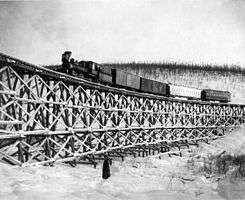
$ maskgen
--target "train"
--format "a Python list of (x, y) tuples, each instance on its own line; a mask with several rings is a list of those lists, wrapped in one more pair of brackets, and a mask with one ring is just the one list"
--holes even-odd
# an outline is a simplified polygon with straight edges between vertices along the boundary
[[(70, 58), (71, 52), (68, 52), (68, 58), (66, 51), (62, 56), (62, 60), (63, 64), (54, 70), (65, 73), (64, 72), (77, 77), (84, 78), (104, 84), (109, 85), (114, 87), (123, 88), (140, 92), (168, 97), (177, 98), (183, 98), (189, 100), (197, 100), (215, 102), (227, 103), (231, 101), (231, 93), (228, 91), (224, 91), (209, 89), (198, 89), (193, 87), (189, 87), (177, 85), (170, 83), (165, 83), (158, 81), (138, 76), (117, 68), (105, 65), (99, 64), (95, 62), (91, 61), (75, 61), (74, 59)], [(64, 58), (66, 59), (64, 63)], [(66, 61), (69, 60), (69, 62)], [(69, 63), (69, 65), (66, 64)]]
[(54, 71), (45, 71), (44, 69), (49, 69), (70, 75), (79, 78), (83, 78), (91, 80), (103, 84), (126, 89), (140, 92), (168, 97), (177, 98), (184, 98), (190, 100), (196, 100), (203, 101), (216, 102), (227, 103), (231, 101), (231, 94), (229, 91), (225, 91), (209, 89), (198, 89), (193, 87), (189, 87), (177, 85), (170, 83), (165, 83), (150, 79), (138, 76), (114, 67), (99, 64), (92, 61), (75, 61), (72, 57), (70, 60), (71, 52), (69, 51), (62, 53), (62, 65), (47, 66), (42, 69), (34, 65), (10, 56), (0, 53), (0, 63), (4, 64), (7, 63), (13, 65), (18, 65), (22, 70), (28, 70), (35, 71), (35, 73), (39, 72), (48, 73), (48, 75), (59, 78), (60, 76), (53, 73), (50, 73)]

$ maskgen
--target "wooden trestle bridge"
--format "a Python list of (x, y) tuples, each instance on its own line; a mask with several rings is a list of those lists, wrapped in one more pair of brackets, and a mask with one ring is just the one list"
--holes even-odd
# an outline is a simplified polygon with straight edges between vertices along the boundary
[(0, 54), (0, 159), (6, 162), (19, 165), (50, 164), (57, 162), (66, 162), (71, 163), (75, 160), (82, 159), (95, 164), (98, 157), (102, 155), (112, 156), (137, 155), (147, 155), (162, 152), (170, 152), (203, 141), (207, 141), (221, 137), (235, 129), (245, 122), (245, 105), (228, 104), (181, 100), (153, 95), (139, 93), (111, 87), (73, 77), (27, 63), (4, 54)]

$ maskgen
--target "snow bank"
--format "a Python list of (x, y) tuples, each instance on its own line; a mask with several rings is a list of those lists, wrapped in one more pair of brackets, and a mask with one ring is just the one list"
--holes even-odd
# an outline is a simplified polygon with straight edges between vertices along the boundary
[(220, 195), (226, 199), (245, 199), (245, 190), (244, 192), (245, 184), (245, 127), (243, 127), (238, 130), (233, 132), (222, 139), (214, 141), (210, 144), (202, 144), (200, 148), (196, 149), (193, 154), (187, 162), (190, 169), (196, 172), (194, 173), (202, 174), (207, 177), (213, 182), (217, 182), (217, 186), (216, 190)]

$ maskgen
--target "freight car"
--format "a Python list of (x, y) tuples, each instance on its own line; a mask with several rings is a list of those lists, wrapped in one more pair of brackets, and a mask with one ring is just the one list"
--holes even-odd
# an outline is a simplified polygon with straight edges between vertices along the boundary
[(231, 101), (231, 93), (227, 91), (223, 91), (207, 89), (203, 89), (205, 90), (202, 90), (201, 95), (201, 100), (206, 101), (217, 101), (227, 103)]
[(103, 65), (90, 61), (82, 61), (78, 62), (71, 59), (70, 66), (70, 70), (66, 70), (71, 73), (70, 75), (92, 79), (94, 81), (101, 82), (99, 83), (110, 85), (114, 87), (119, 87), (146, 93), (154, 94), (169, 97), (179, 97), (191, 100), (214, 101), (222, 102), (226, 103), (231, 101), (231, 93), (227, 91), (223, 91), (207, 89), (202, 90), (195, 88), (188, 87), (165, 83), (141, 77), (127, 72), (120, 69), (113, 68), (109, 66)]
[(171, 84), (169, 84), (169, 86), (170, 94), (168, 94), (172, 97), (183, 97), (191, 100), (200, 99), (201, 99), (201, 90), (196, 88), (193, 88), (182, 86)]
[(140, 77), (130, 73), (124, 71), (119, 69), (112, 69), (112, 84), (116, 86), (119, 86), (128, 88), (136, 90), (139, 90), (140, 88)]
[(165, 83), (160, 82), (149, 79), (148, 79), (141, 77), (140, 80), (141, 78), (140, 84), (141, 82), (140, 87), (140, 91), (142, 92), (155, 94), (165, 96), (169, 96), (169, 85)]

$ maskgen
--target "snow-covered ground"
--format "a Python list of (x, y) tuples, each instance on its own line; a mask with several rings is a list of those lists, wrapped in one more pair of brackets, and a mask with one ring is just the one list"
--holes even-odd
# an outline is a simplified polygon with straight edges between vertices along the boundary
[(0, 199), (87, 199), (104, 200), (115, 199), (194, 199), (199, 196), (201, 197), (221, 199), (213, 184), (206, 184), (210, 181), (201, 176), (197, 177), (189, 174), (183, 165), (183, 158), (167, 158), (161, 160), (153, 158), (146, 158), (128, 159), (124, 162), (114, 162), (111, 168), (112, 175), (110, 179), (106, 180), (102, 180), (101, 175), (101, 164), (95, 170), (92, 166), (78, 165), (75, 169), (65, 165), (57, 165), (53, 167), (43, 167), (27, 168), (11, 167), (7, 165), (1, 165), (0, 174), (1, 181), (0, 186)]
[(135, 158), (128, 157), (124, 162), (114, 159), (111, 169), (112, 176), (107, 180), (101, 179), (102, 163), (100, 163), (95, 170), (91, 165), (78, 165), (74, 168), (64, 164), (59, 164), (52, 167), (39, 166), (33, 167), (25, 167), (21, 168), (4, 164), (0, 164), (0, 200), (35, 199), (35, 200), (66, 199), (73, 200), (89, 199), (102, 200), (117, 199), (124, 200), (128, 199), (133, 200), (168, 199), (173, 200), (182, 199), (245, 199), (245, 183), (242, 178), (231, 178), (230, 172), (223, 176), (213, 173), (206, 174), (202, 169), (205, 163), (203, 160), (209, 156), (218, 154), (225, 150), (230, 153), (239, 155), (243, 153), (245, 149), (245, 129), (235, 132), (223, 139), (215, 141), (210, 145), (204, 144), (190, 153), (186, 153), (183, 157), (165, 155), (161, 157)]

